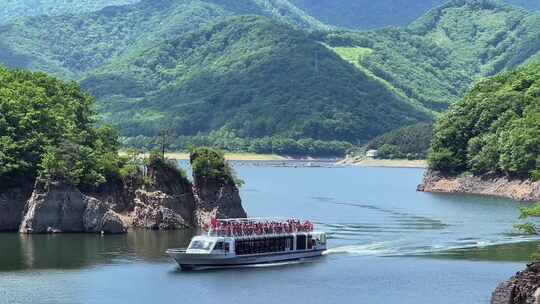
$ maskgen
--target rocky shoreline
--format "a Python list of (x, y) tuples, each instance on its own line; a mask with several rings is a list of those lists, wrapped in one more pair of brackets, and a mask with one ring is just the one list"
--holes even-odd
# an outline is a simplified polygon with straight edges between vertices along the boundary
[(146, 176), (120, 179), (102, 186), (96, 191), (88, 192), (82, 191), (61, 180), (36, 181), (33, 187), (12, 188), (0, 194), (0, 231), (17, 231), (30, 234), (55, 233), (94, 233), (113, 234), (126, 233), (129, 228), (137, 228), (159, 230), (169, 230), (195, 228), (201, 228), (213, 215), (220, 218), (247, 217), (246, 213), (242, 206), (239, 190), (232, 178), (220, 177), (212, 178), (194, 175), (193, 183), (178, 170), (162, 161), (145, 167)]
[(477, 194), (504, 197), (520, 201), (529, 202), (533, 202), (540, 201), (540, 181), (533, 182), (527, 179), (514, 179), (502, 176), (491, 175), (475, 176), (470, 175), (450, 176), (437, 171), (429, 170), (425, 173), (422, 183), (418, 187), (418, 191), (441, 193), (460, 193)]
[(540, 304), (540, 263), (536, 262), (527, 265), (526, 269), (518, 273), (508, 280), (500, 284), (492, 294), (491, 304)]

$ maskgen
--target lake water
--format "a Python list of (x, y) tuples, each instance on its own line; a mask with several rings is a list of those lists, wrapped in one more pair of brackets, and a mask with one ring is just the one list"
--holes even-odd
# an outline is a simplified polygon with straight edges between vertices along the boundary
[(490, 294), (497, 284), (522, 268), (524, 263), (537, 248), (537, 240), (513, 233), (512, 227), (517, 221), (519, 204), (510, 200), (472, 196), (419, 193), (415, 191), (424, 171), (420, 169), (366, 168), (326, 166), (318, 167), (273, 166), (246, 163), (234, 166), (246, 183), (241, 191), (245, 207), (250, 216), (260, 217), (269, 216), (309, 218), (330, 234), (329, 251), (323, 258), (308, 262), (210, 271), (182, 272), (163, 252), (168, 248), (186, 246), (192, 232), (164, 232), (136, 231), (123, 236), (71, 235), (36, 235), (0, 234), (0, 303), (274, 303), (489, 303)]

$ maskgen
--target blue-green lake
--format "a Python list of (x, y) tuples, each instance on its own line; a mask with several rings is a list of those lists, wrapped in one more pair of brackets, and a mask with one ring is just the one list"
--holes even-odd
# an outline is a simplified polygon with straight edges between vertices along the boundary
[(106, 236), (74, 234), (29, 236), (12, 233), (0, 234), (0, 303), (237, 303), (489, 303), (490, 295), (498, 283), (520, 270), (537, 247), (537, 239), (515, 234), (512, 227), (517, 221), (519, 204), (510, 200), (477, 196), (433, 194), (416, 192), (424, 171), (419, 169), (341, 167), (325, 164), (319, 167), (293, 166), (273, 166), (269, 163), (241, 163), (234, 166), (246, 184), (241, 190), (245, 208), (251, 217), (271, 216), (309, 218), (330, 234), (329, 250), (323, 258), (301, 263), (209, 271), (183, 272), (163, 252), (168, 248), (185, 246), (191, 236), (191, 231), (175, 232), (135, 231), (123, 236)]

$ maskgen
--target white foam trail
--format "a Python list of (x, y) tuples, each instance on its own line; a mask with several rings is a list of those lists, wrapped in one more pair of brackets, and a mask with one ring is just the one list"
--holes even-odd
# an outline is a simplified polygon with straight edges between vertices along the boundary
[(341, 246), (333, 248), (328, 249), (323, 253), (324, 255), (335, 254), (363, 255), (367, 256), (380, 255), (390, 254), (392, 252), (389, 245), (389, 242), (376, 242), (378, 243), (373, 243), (361, 245), (351, 245)]

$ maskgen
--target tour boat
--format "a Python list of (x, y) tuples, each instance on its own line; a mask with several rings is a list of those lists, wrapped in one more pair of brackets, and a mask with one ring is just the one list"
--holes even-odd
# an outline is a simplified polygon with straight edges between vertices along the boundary
[(205, 234), (193, 237), (187, 249), (167, 249), (167, 254), (175, 260), (183, 270), (206, 268), (215, 268), (265, 264), (299, 260), (321, 256), (326, 249), (327, 238), (325, 232), (315, 232), (313, 224), (307, 220), (303, 222), (295, 219), (282, 220), (278, 219), (256, 219), (252, 218), (232, 219), (217, 219), (213, 218), (210, 224), (204, 227)]

